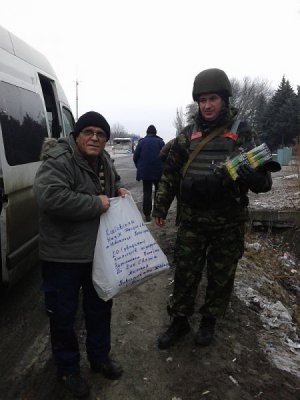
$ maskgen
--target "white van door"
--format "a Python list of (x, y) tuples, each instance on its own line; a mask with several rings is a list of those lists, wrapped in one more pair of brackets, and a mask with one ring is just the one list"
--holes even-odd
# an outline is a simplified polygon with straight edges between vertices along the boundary
[(32, 265), (33, 260), (38, 260), (38, 212), (33, 193), (32, 187), (36, 172), (40, 164), (40, 153), (43, 141), (48, 134), (43, 102), (41, 96), (36, 93), (0, 80), (0, 148), (1, 170), (0, 185), (1, 195), (1, 242), (2, 276), (4, 283), (12, 283), (17, 279), (20, 272), (25, 270)]

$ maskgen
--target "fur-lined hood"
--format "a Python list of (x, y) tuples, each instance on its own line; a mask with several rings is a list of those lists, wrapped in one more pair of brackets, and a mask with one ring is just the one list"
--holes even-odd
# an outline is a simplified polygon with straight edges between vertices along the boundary
[(62, 154), (68, 152), (72, 154), (73, 154), (77, 147), (74, 139), (72, 135), (68, 137), (62, 138), (55, 139), (57, 138), (45, 138), (44, 142), (43, 143), (40, 156), (40, 160), (45, 160), (50, 157), (54, 157), (55, 158)]
[[(68, 137), (58, 139), (54, 138), (45, 138), (42, 147), (40, 155), (40, 160), (43, 161), (48, 159), (49, 157), (56, 158), (62, 155), (62, 154), (69, 153), (71, 157), (74, 157), (78, 163), (82, 163), (82, 161), (86, 162), (83, 156), (79, 150), (74, 139), (73, 134)], [(109, 153), (104, 149), (102, 154), (99, 155), (100, 158), (105, 159), (109, 162), (114, 162), (111, 158)]]
[(44, 160), (47, 159), (49, 150), (50, 150), (56, 147), (58, 142), (59, 141), (55, 138), (51, 138), (47, 137), (44, 141), (42, 147), (40, 155), (40, 160)]

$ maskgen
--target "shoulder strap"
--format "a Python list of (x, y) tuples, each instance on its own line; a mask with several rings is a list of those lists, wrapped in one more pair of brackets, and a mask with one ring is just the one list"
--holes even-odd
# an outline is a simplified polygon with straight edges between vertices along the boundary
[(191, 163), (199, 153), (209, 141), (216, 137), (221, 133), (222, 133), (224, 129), (228, 127), (229, 124), (226, 124), (214, 130), (207, 136), (198, 144), (190, 155), (190, 156), (187, 162), (184, 166), (182, 172), (182, 177), (184, 177)]
[(230, 129), (231, 132), (236, 133), (237, 133), (239, 125), (240, 125), (241, 121), (242, 120), (236, 119), (233, 124), (231, 128)]

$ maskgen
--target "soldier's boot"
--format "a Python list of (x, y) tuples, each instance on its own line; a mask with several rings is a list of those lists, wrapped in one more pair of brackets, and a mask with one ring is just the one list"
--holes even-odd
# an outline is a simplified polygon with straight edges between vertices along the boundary
[(169, 328), (164, 333), (159, 336), (158, 341), (158, 348), (161, 349), (166, 349), (168, 348), (178, 340), (188, 333), (191, 330), (187, 317), (183, 316), (175, 316)]
[(195, 344), (201, 346), (206, 346), (208, 345), (212, 342), (214, 334), (216, 321), (216, 318), (211, 316), (203, 316), (197, 333), (195, 339)]

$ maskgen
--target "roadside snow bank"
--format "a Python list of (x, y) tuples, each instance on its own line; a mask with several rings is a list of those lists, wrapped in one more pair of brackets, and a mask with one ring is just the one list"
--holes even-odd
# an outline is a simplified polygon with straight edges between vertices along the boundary
[(237, 273), (237, 278), (235, 282), (235, 293), (240, 300), (244, 302), (247, 306), (258, 314), (262, 322), (265, 331), (261, 331), (258, 335), (259, 342), (271, 361), (280, 369), (300, 377), (300, 340), (297, 334), (295, 324), (293, 323), (290, 311), (279, 301), (271, 302), (267, 297), (260, 294), (259, 288), (265, 285), (270, 285), (272, 282), (264, 276), (248, 276), (256, 273), (249, 270), (251, 266), (247, 257), (243, 257), (239, 264), (240, 273)]

